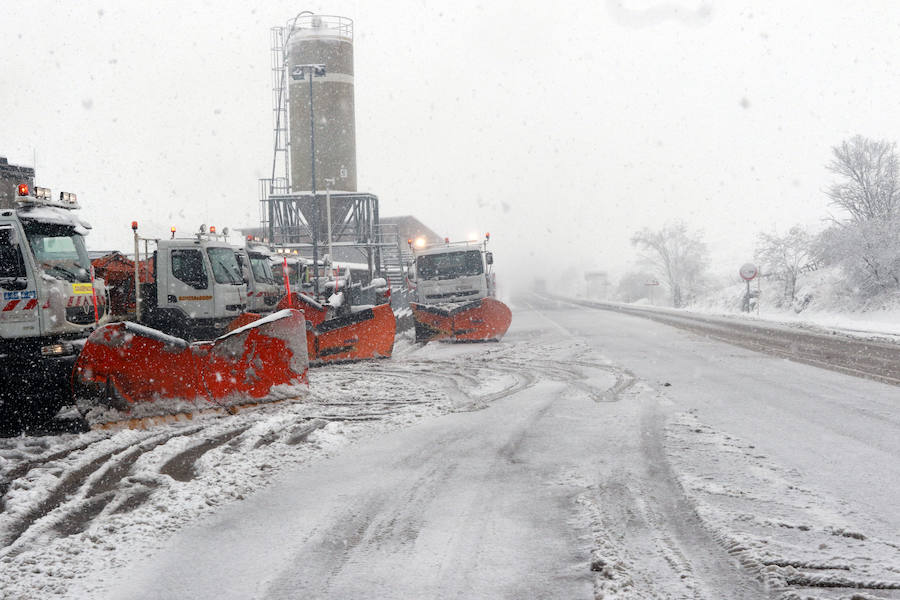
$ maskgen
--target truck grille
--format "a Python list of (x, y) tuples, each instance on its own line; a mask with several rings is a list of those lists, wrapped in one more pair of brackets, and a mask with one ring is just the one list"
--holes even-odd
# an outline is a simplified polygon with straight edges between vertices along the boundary
[[(75, 324), (84, 325), (95, 322), (94, 308), (92, 302), (84, 305), (66, 308), (66, 320), (71, 323)], [(97, 308), (100, 319), (106, 314), (106, 306), (102, 304), (98, 304)]]

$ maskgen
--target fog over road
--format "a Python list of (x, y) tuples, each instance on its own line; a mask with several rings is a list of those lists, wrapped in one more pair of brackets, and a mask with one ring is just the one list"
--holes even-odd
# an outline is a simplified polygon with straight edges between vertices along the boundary
[[(180, 532), (150, 557), (110, 573), (104, 597), (129, 598), (459, 597), (666, 598), (837, 598), (861, 587), (873, 598), (900, 598), (900, 510), (900, 425), (897, 387), (768, 356), (637, 317), (530, 297), (516, 304), (511, 332), (500, 344), (431, 344), (391, 360), (387, 368), (403, 372), (413, 362), (431, 364), (433, 372), (464, 377), (476, 365), (508, 383), (484, 391), (467, 410), (426, 418), (408, 428), (372, 436), (327, 458), (282, 473), (275, 484)], [(424, 386), (435, 376), (427, 369), (416, 371)]]

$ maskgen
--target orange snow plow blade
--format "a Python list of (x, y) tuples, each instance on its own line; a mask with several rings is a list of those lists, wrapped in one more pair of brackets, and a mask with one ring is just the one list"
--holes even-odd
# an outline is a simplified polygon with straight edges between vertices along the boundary
[(293, 293), (280, 301), (278, 308), (292, 306), (303, 310), (307, 319), (307, 334), (308, 352), (310, 361), (317, 363), (358, 360), (387, 357), (391, 356), (396, 332), (396, 320), (389, 305), (385, 304), (363, 309), (349, 314), (327, 319), (327, 308), (304, 294)]
[(511, 311), (505, 304), (493, 298), (485, 298), (458, 304), (428, 305), (410, 302), (410, 304), (416, 324), (416, 341), (423, 342), (445, 339), (457, 341), (470, 341), (499, 340), (507, 331), (511, 323)]
[(76, 401), (90, 424), (127, 419), (192, 412), (209, 408), (221, 408), (279, 400), (304, 394), (307, 386), (308, 359), (304, 341), (305, 319), (299, 310), (284, 310), (244, 326), (209, 342), (190, 343), (138, 324), (123, 322), (105, 325), (91, 334), (77, 360), (73, 372), (73, 391)]
[(345, 315), (326, 320), (317, 326), (310, 328), (310, 359), (319, 362), (366, 359), (387, 357), (391, 356), (396, 332), (396, 320), (389, 304), (382, 304)]

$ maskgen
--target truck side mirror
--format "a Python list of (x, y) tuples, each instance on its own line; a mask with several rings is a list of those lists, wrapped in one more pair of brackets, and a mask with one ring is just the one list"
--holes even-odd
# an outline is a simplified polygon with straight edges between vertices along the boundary
[(485, 260), (487, 265), (492, 265), (493, 263), (493, 256), (491, 252), (486, 252), (485, 255)]

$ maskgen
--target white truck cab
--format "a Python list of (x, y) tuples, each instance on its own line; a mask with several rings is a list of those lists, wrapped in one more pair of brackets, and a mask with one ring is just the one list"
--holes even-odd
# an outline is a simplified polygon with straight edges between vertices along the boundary
[(267, 313), (272, 312), (283, 295), (277, 282), (270, 263), (273, 253), (264, 246), (252, 244), (248, 241), (246, 246), (237, 250), (237, 256), (243, 276), (248, 288), (247, 294), (248, 308), (250, 312), (259, 313)]
[[(298, 255), (275, 253), (269, 259), (271, 269), (282, 296), (287, 293), (287, 287), (289, 283), (291, 292), (298, 293), (307, 293), (311, 290), (310, 279), (310, 261)], [(285, 266), (287, 273), (287, 281), (285, 281)]]
[(486, 250), (487, 238), (482, 242), (448, 242), (426, 246), (419, 246), (409, 243), (415, 260), (409, 265), (408, 279), (413, 291), (414, 301), (423, 304), (438, 304), (463, 302), (495, 296), (494, 279), (491, 269), (493, 262), (492, 254)]
[(0, 308), (0, 338), (7, 340), (20, 340), (24, 338), (81, 337), (100, 322), (106, 322), (106, 294), (102, 279), (92, 282), (91, 267), (84, 240), (91, 226), (72, 212), (79, 208), (75, 195), (62, 193), (59, 201), (50, 200), (50, 190), (35, 187), (33, 195), (26, 184), (19, 185), (16, 209), (0, 210), (0, 289), (3, 293)]
[(153, 263), (155, 283), (148, 286), (142, 298), (146, 305), (142, 310), (140, 321), (171, 334), (194, 339), (218, 337), (237, 316), (247, 310), (247, 289), (234, 247), (226, 242), (204, 234), (198, 234), (193, 238), (158, 240)]

